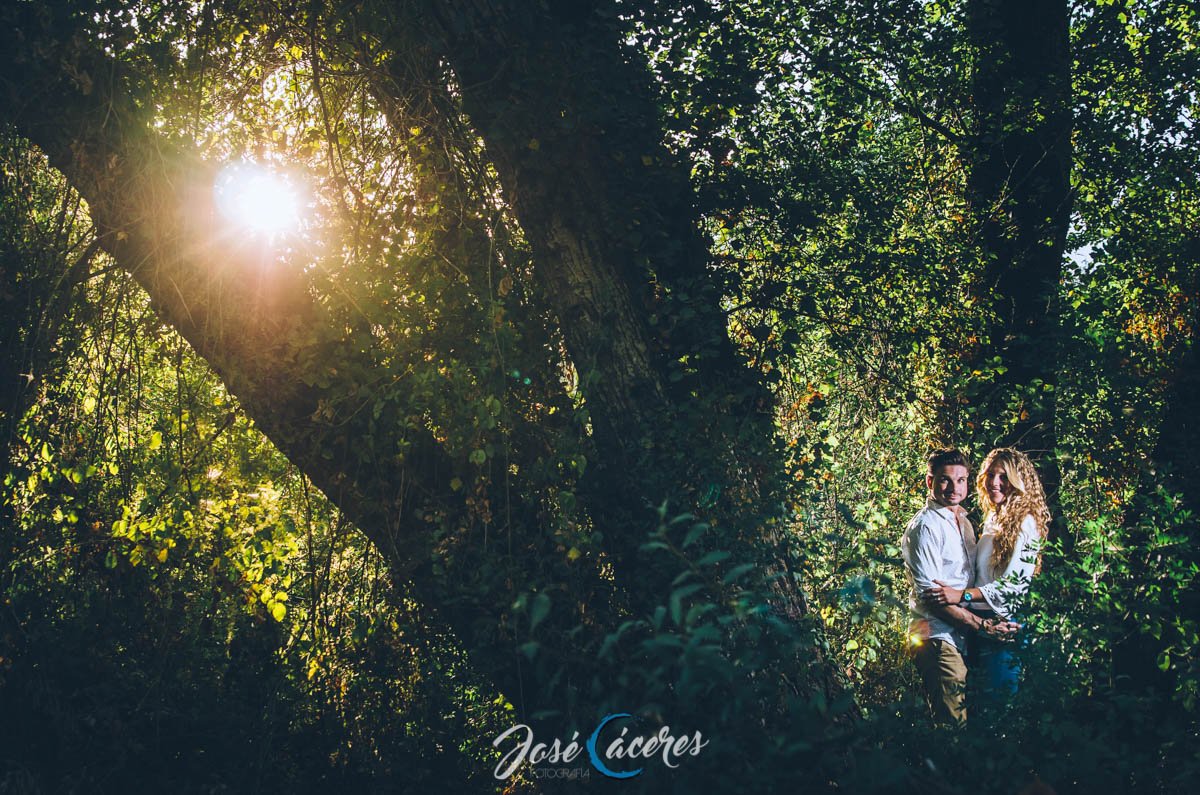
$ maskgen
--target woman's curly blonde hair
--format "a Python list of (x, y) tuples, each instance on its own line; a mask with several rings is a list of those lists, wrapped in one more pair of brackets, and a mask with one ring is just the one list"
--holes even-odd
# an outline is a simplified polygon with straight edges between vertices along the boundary
[[(991, 451), (980, 466), (976, 487), (980, 502), (987, 516), (996, 515), (997, 530), (993, 547), (992, 564), (993, 572), (1000, 571), (1007, 567), (1012, 557), (1024, 518), (1030, 515), (1034, 520), (1041, 538), (1045, 540), (1051, 517), (1042, 485), (1033, 463), (1026, 454), (1012, 448), (998, 448)], [(1002, 504), (997, 505), (991, 500), (986, 487), (987, 473), (997, 464), (1002, 466), (1012, 491)]]

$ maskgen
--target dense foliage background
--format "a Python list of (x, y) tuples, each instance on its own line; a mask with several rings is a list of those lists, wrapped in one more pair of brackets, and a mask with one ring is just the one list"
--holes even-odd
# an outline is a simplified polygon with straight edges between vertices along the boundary
[[(0, 8), (0, 468), (0, 792), (533, 791), (604, 784), (684, 791), (1187, 791), (1200, 773), (1196, 377), (1200, 259), (1199, 18), (1192, 4), (1167, 0), (808, 2), (428, 3), (78, 2)], [(1026, 614), (1021, 691), (1001, 714), (973, 716), (966, 732), (931, 726), (905, 653), (906, 591), (897, 542), (923, 498), (924, 455), (949, 442), (980, 458), (999, 443), (1029, 450), (1052, 493), (1056, 519)], [(617, 710), (709, 739), (702, 755), (625, 782), (495, 777), (494, 737), (518, 721), (564, 739)], [(303, 186), (303, 224), (283, 236), (235, 226), (212, 208), (212, 178), (222, 164), (247, 161), (278, 169)]]

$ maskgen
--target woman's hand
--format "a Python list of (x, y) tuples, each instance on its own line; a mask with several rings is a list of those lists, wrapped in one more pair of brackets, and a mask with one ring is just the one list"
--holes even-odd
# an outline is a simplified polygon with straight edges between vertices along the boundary
[(920, 597), (923, 603), (930, 606), (945, 606), (958, 604), (961, 600), (963, 591), (952, 587), (940, 580), (935, 579), (936, 587), (927, 588), (922, 592)]
[(989, 619), (984, 621), (980, 629), (981, 633), (995, 640), (1006, 641), (1011, 641), (1015, 640), (1015, 636), (1020, 628), (1019, 624), (1012, 622), (999, 619)]

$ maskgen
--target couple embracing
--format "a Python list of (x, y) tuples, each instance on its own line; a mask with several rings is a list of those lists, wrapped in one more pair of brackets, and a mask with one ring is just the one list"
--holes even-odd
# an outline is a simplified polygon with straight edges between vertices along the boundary
[(953, 449), (936, 450), (929, 458), (926, 479), (928, 501), (909, 523), (901, 540), (901, 552), (911, 586), (909, 643), (934, 719), (940, 723), (961, 725), (966, 721), (968, 664), (975, 703), (1001, 703), (1017, 691), (1018, 662), (1012, 650), (1020, 630), (1019, 611), (1039, 562), (1038, 546), (1045, 537), (1050, 518), (1042, 485), (1029, 458), (1015, 449), (998, 448), (987, 455), (974, 482), (985, 517), (981, 535), (978, 539), (962, 504), (968, 495), (971, 468), (965, 454)]

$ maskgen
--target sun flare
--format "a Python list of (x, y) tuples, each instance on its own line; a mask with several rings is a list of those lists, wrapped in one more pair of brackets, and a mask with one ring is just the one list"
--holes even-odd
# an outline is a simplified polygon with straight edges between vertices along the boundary
[(287, 175), (255, 164), (242, 163), (226, 167), (219, 174), (213, 187), (218, 210), (227, 220), (248, 231), (274, 237), (299, 230), (302, 214), (301, 190)]

